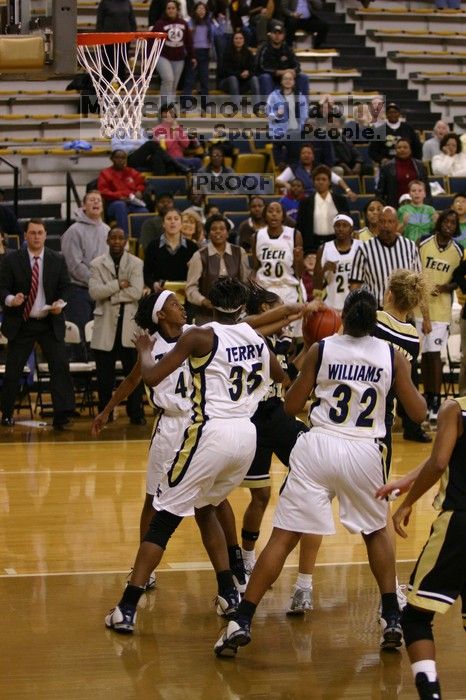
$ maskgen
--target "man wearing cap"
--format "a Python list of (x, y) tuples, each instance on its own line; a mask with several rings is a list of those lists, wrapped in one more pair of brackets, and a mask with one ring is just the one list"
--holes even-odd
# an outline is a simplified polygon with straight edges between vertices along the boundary
[(401, 114), (399, 106), (396, 103), (392, 102), (387, 105), (386, 112), (386, 119), (384, 123), (375, 128), (374, 134), (374, 138), (369, 145), (369, 155), (372, 160), (382, 166), (386, 164), (389, 160), (395, 157), (395, 149), (397, 141), (402, 138), (408, 140), (410, 144), (413, 158), (420, 160), (422, 159), (422, 147), (418, 136), (414, 128), (408, 123), (401, 118)]
[(325, 243), (318, 249), (314, 274), (314, 288), (313, 292), (314, 298), (322, 298), (326, 305), (341, 313), (346, 297), (349, 292), (349, 276), (357, 249), (362, 245), (361, 241), (353, 239), (353, 230), (354, 224), (352, 218), (346, 214), (338, 214), (333, 221), (333, 227), (336, 239)]
[(309, 77), (301, 72), (300, 65), (293, 50), (285, 43), (285, 28), (283, 22), (276, 20), (271, 20), (269, 24), (269, 29), (266, 43), (259, 49), (256, 61), (256, 71), (259, 77), (260, 91), (262, 95), (268, 95), (276, 88), (280, 85), (280, 81), (282, 76), (285, 72), (292, 71), (295, 78), (297, 91), (307, 96), (309, 93)]

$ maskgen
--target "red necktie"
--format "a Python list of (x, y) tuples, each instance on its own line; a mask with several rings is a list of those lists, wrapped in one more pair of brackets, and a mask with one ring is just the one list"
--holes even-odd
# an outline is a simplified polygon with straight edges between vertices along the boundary
[(39, 257), (34, 256), (34, 263), (32, 269), (32, 275), (30, 291), (26, 303), (23, 313), (24, 320), (28, 319), (32, 308), (37, 296), (38, 289), (39, 283)]

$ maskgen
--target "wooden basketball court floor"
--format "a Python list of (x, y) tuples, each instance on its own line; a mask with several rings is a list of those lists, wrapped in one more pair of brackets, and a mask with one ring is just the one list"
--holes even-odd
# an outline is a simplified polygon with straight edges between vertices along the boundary
[[(150, 428), (130, 427), (123, 416), (107, 427), (98, 441), (90, 439), (88, 419), (78, 419), (72, 429), (56, 436), (50, 429), (18, 426), (0, 432), (0, 593), (1, 609), (0, 698), (83, 698), (200, 700), (331, 698), (388, 699), (415, 697), (406, 651), (379, 654), (377, 615), (378, 595), (367, 564), (361, 537), (348, 535), (339, 525), (337, 535), (324, 541), (314, 579), (314, 610), (303, 619), (289, 619), (283, 614), (296, 573), (296, 555), (292, 555), (279, 580), (266, 596), (254, 620), (252, 644), (240, 650), (236, 659), (216, 659), (212, 650), (223, 624), (213, 609), (216, 583), (192, 518), (184, 521), (170, 542), (158, 574), (156, 590), (147, 594), (141, 604), (135, 635), (126, 638), (104, 628), (103, 617), (118, 600), (138, 545), (138, 522), (145, 489), (145, 462)], [(458, 603), (446, 616), (436, 616), (435, 631), (445, 700), (466, 698), (465, 640)], [(399, 578), (405, 582), (428, 533), (433, 516), (431, 492), (418, 505), (409, 528), (409, 540), (398, 540)], [(393, 473), (403, 474), (429, 453), (429, 447), (406, 442), (395, 435)], [(249, 494), (240, 488), (231, 496), (239, 526)], [(273, 503), (284, 474), (281, 464), (273, 462)], [(259, 546), (265, 545), (274, 506), (267, 510)]]

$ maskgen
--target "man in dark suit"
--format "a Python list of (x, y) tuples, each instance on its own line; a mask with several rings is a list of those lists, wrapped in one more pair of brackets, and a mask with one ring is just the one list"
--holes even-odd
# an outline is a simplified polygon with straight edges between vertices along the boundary
[(27, 225), (25, 235), (27, 247), (11, 253), (3, 258), (0, 268), (0, 302), (4, 313), (1, 331), (8, 340), (5, 373), (2, 395), (2, 426), (14, 425), (13, 413), (15, 401), (23, 368), (36, 342), (41, 348), (49, 364), (51, 393), (54, 412), (53, 426), (60, 431), (68, 421), (68, 414), (74, 410), (74, 393), (64, 341), (65, 331), (65, 320), (62, 312), (65, 297), (70, 285), (66, 264), (62, 255), (45, 247), (46, 231), (41, 219), (31, 219)]
[(296, 222), (296, 228), (302, 233), (304, 253), (316, 252), (320, 245), (334, 239), (333, 220), (338, 213), (350, 215), (349, 205), (345, 196), (334, 194), (331, 190), (331, 169), (324, 165), (318, 165), (312, 173), (315, 191), (300, 202)]

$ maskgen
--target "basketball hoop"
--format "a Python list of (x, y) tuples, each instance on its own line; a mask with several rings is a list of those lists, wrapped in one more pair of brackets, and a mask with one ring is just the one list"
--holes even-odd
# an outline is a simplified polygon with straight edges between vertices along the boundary
[[(100, 109), (101, 135), (107, 139), (119, 134), (123, 138), (138, 138), (142, 120), (144, 99), (167, 35), (163, 33), (145, 32), (121, 32), (117, 33), (86, 33), (77, 35), (77, 54), (79, 62), (89, 74), (95, 89)], [(114, 62), (110, 60), (106, 47), (119, 44), (119, 50), (114, 50)], [(125, 80), (120, 79), (119, 70), (123, 65), (125, 73)], [(129, 49), (134, 41), (134, 51), (131, 57)], [(139, 75), (135, 75), (138, 68)], [(107, 79), (109, 73), (111, 78)]]

